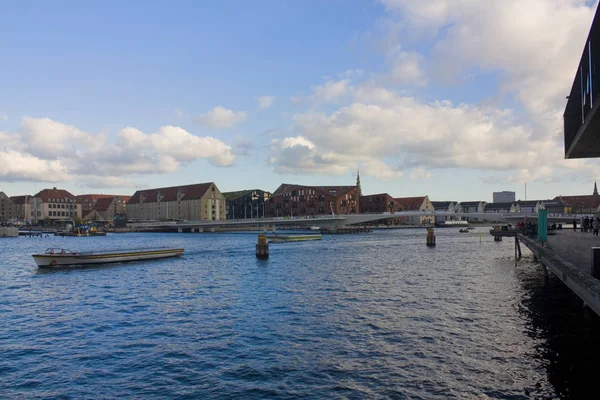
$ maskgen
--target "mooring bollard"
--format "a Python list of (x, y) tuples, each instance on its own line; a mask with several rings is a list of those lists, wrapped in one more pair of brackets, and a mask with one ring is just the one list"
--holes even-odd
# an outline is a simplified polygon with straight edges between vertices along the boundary
[(494, 236), (494, 241), (502, 241), (502, 236)]
[(266, 235), (258, 235), (258, 242), (256, 246), (256, 257), (260, 259), (265, 259), (269, 258), (269, 249), (267, 240)]
[(435, 240), (434, 229), (432, 228), (427, 228), (427, 237), (426, 242), (427, 246), (435, 246), (436, 244)]
[(590, 274), (596, 279), (600, 279), (600, 247), (592, 247), (591, 249), (592, 253), (591, 264)]

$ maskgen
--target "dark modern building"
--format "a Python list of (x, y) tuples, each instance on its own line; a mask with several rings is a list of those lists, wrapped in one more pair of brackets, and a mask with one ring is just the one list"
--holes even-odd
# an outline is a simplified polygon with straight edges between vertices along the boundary
[(598, 111), (600, 107), (600, 50), (600, 17), (597, 9), (588, 37), (583, 47), (583, 52), (568, 99), (564, 114), (564, 127), (565, 159), (581, 158), (600, 157), (600, 115)]
[(222, 193), (226, 200), (226, 219), (240, 219), (261, 217), (265, 217), (265, 204), (271, 196), (270, 192), (265, 191), (258, 189), (253, 189), (249, 190), (243, 190), (239, 191)]

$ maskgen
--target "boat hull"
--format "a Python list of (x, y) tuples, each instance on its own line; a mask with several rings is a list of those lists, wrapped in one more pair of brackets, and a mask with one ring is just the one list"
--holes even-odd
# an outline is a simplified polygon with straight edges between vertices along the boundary
[(119, 253), (83, 254), (42, 254), (32, 255), (38, 267), (58, 267), (76, 265), (88, 265), (109, 263), (126, 262), (145, 260), (159, 259), (182, 256), (184, 249), (165, 249), (163, 250), (153, 250), (133, 252)]

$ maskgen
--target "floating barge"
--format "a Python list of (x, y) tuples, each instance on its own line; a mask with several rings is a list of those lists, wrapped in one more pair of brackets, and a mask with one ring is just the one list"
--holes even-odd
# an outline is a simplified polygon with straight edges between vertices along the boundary
[(314, 240), (322, 240), (322, 234), (313, 234), (311, 235), (269, 235), (266, 237), (268, 241), (272, 243), (289, 242), (309, 241)]
[(159, 248), (111, 250), (91, 252), (75, 252), (67, 249), (57, 248), (48, 248), (44, 253), (32, 255), (38, 267), (57, 267), (77, 265), (84, 265), (148, 260), (182, 256), (184, 249), (180, 248)]

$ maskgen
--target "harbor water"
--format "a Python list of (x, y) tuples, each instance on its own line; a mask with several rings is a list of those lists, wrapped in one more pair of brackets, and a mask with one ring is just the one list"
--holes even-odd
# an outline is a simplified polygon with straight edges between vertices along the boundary
[[(436, 230), (436, 247), (427, 247), (425, 229), (379, 230), (366, 234), (325, 236), (319, 241), (271, 244), (269, 260), (255, 258), (256, 233), (144, 233), (110, 234), (105, 237), (25, 237), (0, 239), (0, 398), (140, 398), (149, 399), (182, 398), (253, 399), (390, 398), (455, 399), (476, 398), (582, 398), (596, 391), (600, 350), (600, 319), (586, 311), (579, 300), (552, 275), (546, 279), (541, 267), (524, 248), (524, 258), (515, 265), (513, 239), (495, 243), (484, 227), (465, 233), (451, 228)], [(79, 251), (151, 246), (184, 247), (185, 256), (175, 259), (56, 269), (37, 269), (31, 255), (53, 246)]]

